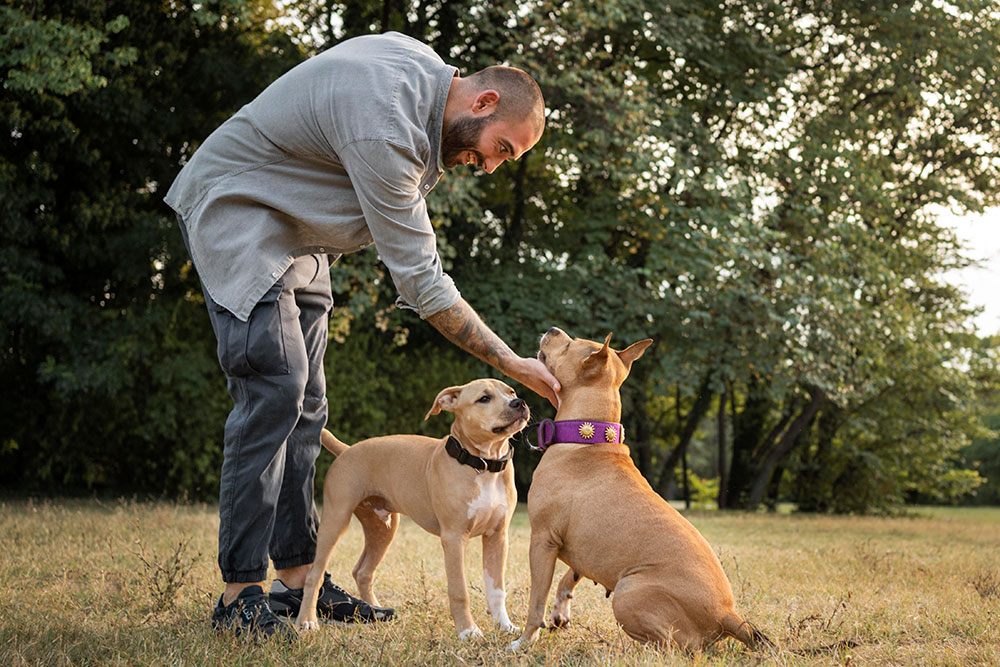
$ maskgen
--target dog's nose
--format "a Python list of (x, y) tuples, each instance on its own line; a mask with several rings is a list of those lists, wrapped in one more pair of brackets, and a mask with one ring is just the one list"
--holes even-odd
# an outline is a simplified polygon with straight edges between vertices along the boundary
[(516, 398), (510, 402), (509, 407), (512, 409), (522, 409), (525, 405), (525, 401), (520, 398)]
[(558, 327), (553, 327), (548, 330), (547, 334), (550, 335), (556, 335), (559, 331)]

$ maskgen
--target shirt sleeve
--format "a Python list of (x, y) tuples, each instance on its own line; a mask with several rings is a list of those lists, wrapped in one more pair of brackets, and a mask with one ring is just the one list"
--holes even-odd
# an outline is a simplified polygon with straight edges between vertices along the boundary
[(423, 319), (451, 307), (459, 300), (460, 294), (453, 281), (443, 270), (437, 248), (436, 235), (430, 222), (423, 196), (419, 192), (420, 178), (423, 173), (423, 164), (409, 151), (385, 140), (357, 141), (342, 148), (339, 155), (353, 186), (380, 258), (388, 269), (399, 296), (395, 305), (416, 311)]

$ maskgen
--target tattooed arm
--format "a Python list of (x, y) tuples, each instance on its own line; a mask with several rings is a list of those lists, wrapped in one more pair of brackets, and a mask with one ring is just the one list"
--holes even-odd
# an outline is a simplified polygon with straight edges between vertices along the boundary
[(554, 406), (558, 406), (557, 392), (559, 388), (558, 382), (538, 359), (521, 358), (483, 322), (479, 316), (464, 299), (460, 299), (454, 306), (430, 316), (426, 319), (451, 342), (531, 389), (551, 402)]

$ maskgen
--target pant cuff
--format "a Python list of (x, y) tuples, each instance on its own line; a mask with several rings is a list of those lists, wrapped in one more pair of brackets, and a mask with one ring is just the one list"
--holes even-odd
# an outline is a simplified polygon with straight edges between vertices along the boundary
[(222, 571), (222, 578), (225, 583), (247, 583), (260, 582), (266, 579), (267, 572), (266, 568), (261, 570), (237, 571)]
[(309, 552), (294, 556), (283, 558), (271, 558), (275, 569), (285, 569), (310, 564), (315, 560), (315, 550)]

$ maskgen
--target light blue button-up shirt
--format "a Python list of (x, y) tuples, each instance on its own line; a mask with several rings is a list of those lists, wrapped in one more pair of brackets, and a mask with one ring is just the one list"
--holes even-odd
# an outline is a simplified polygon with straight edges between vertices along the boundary
[(256, 303), (296, 257), (310, 253), (344, 254), (361, 250), (373, 242), (399, 293), (398, 305), (414, 309), (424, 318), (453, 306), (461, 296), (450, 277), (443, 272), (424, 198), (442, 176), (440, 149), (444, 109), (455, 68), (447, 65), (426, 45), (398, 33), (352, 38), (292, 68), (209, 136), (184, 167), (164, 198), (186, 225), (192, 258), (203, 284), (212, 299), (245, 321)]

